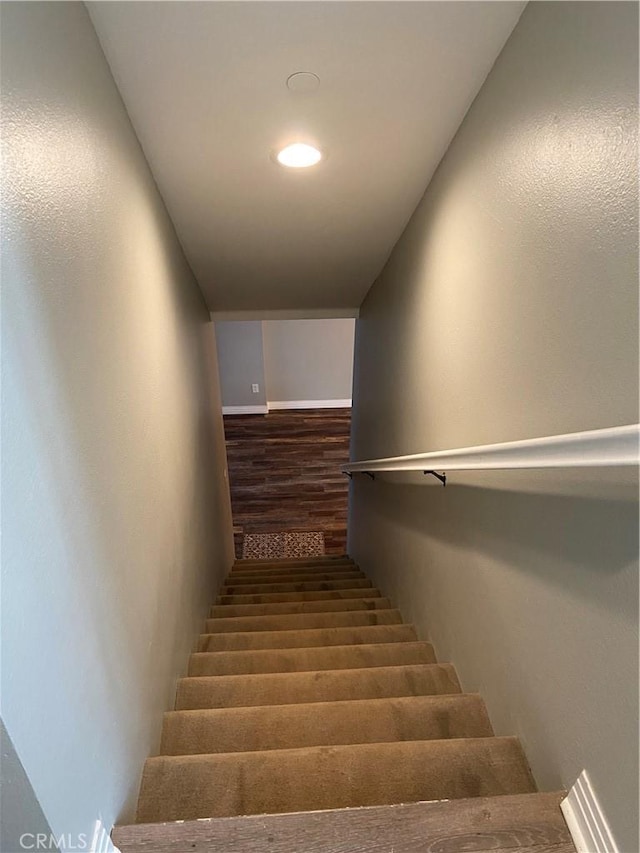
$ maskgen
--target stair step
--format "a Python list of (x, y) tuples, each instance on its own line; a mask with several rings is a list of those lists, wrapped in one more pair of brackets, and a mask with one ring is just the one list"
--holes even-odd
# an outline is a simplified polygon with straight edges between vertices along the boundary
[(200, 634), (197, 651), (223, 651), (228, 650), (293, 648), (317, 646), (416, 641), (417, 636), (413, 625), (377, 625), (272, 631), (249, 631), (228, 633)]
[(242, 559), (234, 561), (233, 568), (250, 568), (254, 567), (261, 568), (275, 566), (321, 565), (331, 565), (335, 563), (353, 563), (353, 560), (347, 555), (322, 555), (320, 556), (313, 556), (289, 558), (264, 558)]
[(224, 581), (225, 586), (260, 585), (270, 584), (327, 581), (338, 581), (352, 579), (365, 579), (365, 574), (355, 568), (343, 571), (303, 572), (268, 574), (261, 572), (258, 576), (250, 575), (229, 575)]
[(223, 594), (219, 595), (216, 601), (217, 605), (240, 604), (259, 604), (306, 601), (321, 601), (338, 600), (367, 597), (382, 597), (378, 589), (370, 587), (363, 591), (362, 587), (353, 588), (334, 590), (318, 590), (303, 592), (291, 592), (236, 594), (227, 595)]
[(174, 853), (214, 851), (229, 853), (290, 853), (297, 850), (318, 853), (390, 853), (428, 853), (435, 850), (459, 853), (474, 850), (501, 853), (576, 853), (559, 806), (566, 792), (509, 795), (345, 809), (216, 819), (203, 821), (116, 826), (112, 834), (113, 842), (122, 853)]
[(234, 566), (229, 573), (230, 575), (244, 577), (248, 577), (260, 575), (274, 575), (301, 574), (308, 572), (311, 574), (322, 574), (322, 572), (347, 572), (360, 571), (360, 567), (351, 560), (347, 563), (318, 563), (314, 565), (309, 565), (302, 563), (292, 566), (253, 566), (250, 568), (244, 568), (241, 566)]
[(349, 578), (341, 580), (330, 580), (296, 581), (272, 583), (240, 584), (224, 585), (221, 592), (222, 595), (253, 594), (267, 594), (281, 592), (299, 592), (322, 591), (345, 589), (368, 588), (372, 586), (371, 581), (366, 578)]
[(461, 689), (454, 668), (449, 664), (436, 663), (311, 671), (186, 677), (178, 681), (175, 710), (185, 710), (264, 705), (279, 705), (318, 702), (460, 693)]
[(342, 580), (352, 578), (362, 579), (366, 577), (357, 567), (352, 567), (343, 571), (321, 571), (306, 570), (291, 572), (278, 572), (277, 574), (265, 573), (236, 574), (232, 573), (225, 578), (224, 585), (230, 586), (246, 584), (254, 585), (259, 584), (291, 582), (291, 583), (308, 581), (329, 580)]
[(327, 564), (318, 564), (278, 565), (244, 568), (235, 567), (231, 568), (228, 574), (233, 577), (255, 577), (276, 575), (307, 574), (318, 574), (340, 572), (361, 571), (360, 567), (352, 561), (348, 562)]
[(221, 632), (252, 632), (316, 629), (338, 627), (402, 624), (402, 618), (399, 611), (395, 609), (372, 611), (353, 611), (265, 615), (259, 616), (244, 616), (207, 619), (206, 624), (206, 632), (210, 634)]
[(210, 612), (210, 618), (224, 618), (240, 616), (263, 616), (279, 614), (311, 613), (349, 611), (391, 609), (390, 599), (379, 597), (377, 598), (360, 598), (337, 600), (328, 600), (293, 602), (278, 602), (267, 604), (226, 605), (213, 605)]
[(486, 738), (347, 745), (211, 755), (160, 756), (147, 759), (143, 773), (137, 815), (138, 822), (301, 811), (309, 809), (332, 809), (414, 801), (535, 792), (535, 785), (517, 738)]
[(160, 751), (161, 755), (216, 753), (298, 748), (313, 746), (438, 739), (490, 737), (493, 733), (483, 701), (478, 694), (408, 697), (286, 705), (179, 711), (165, 713)]
[(405, 642), (399, 643), (282, 649), (192, 653), (189, 663), (189, 676), (229, 675), (341, 669), (435, 663), (436, 659), (431, 644), (423, 642)]

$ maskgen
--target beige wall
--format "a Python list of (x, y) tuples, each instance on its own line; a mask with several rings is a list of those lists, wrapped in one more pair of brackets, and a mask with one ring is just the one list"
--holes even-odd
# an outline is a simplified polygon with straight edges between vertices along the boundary
[(352, 395), (353, 360), (355, 321), (351, 319), (331, 319), (317, 320), (264, 321), (263, 326), (265, 369), (268, 401), (305, 401), (350, 400)]
[(2, 500), (2, 717), (53, 833), (90, 833), (98, 817), (107, 825), (131, 818), (144, 758), (158, 747), (162, 712), (173, 705), (175, 687), (215, 590), (232, 558), (228, 491), (223, 477), (224, 455), (213, 331), (202, 297), (186, 263), (112, 79), (83, 4), (79, 3), (2, 3), (3, 188), (2, 303)]
[[(288, 403), (338, 401), (351, 400), (352, 388), (355, 320), (340, 319), (310, 319), (271, 321), (215, 321), (222, 401), (225, 407), (265, 406), (269, 403)], [(259, 384), (259, 393), (253, 393), (251, 387), (253, 383)]]
[[(363, 304), (357, 330), (352, 456), (358, 459), (502, 441), (632, 423), (638, 421), (637, 193), (636, 189), (637, 5), (630, 3), (531, 2), (465, 120), (384, 271)], [(435, 645), (440, 659), (456, 663), (465, 689), (483, 692), (497, 733), (519, 733), (541, 788), (569, 787), (583, 768), (588, 769), (623, 852), (637, 852), (638, 588), (637, 478), (623, 471), (574, 471), (452, 474), (446, 490), (419, 477), (403, 484), (354, 478), (350, 524), (350, 552)]]
[[(219, 321), (215, 324), (222, 404), (226, 407), (266, 406), (266, 390), (264, 360), (262, 323), (258, 321)], [(259, 388), (258, 394), (252, 391), (252, 384), (257, 384)]]

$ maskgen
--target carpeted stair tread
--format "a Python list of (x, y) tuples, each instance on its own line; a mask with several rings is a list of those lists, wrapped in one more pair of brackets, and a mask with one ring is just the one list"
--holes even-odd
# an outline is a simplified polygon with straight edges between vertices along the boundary
[(528, 853), (577, 853), (559, 806), (566, 795), (565, 791), (470, 798), (332, 810), (160, 823), (133, 824), (114, 827), (112, 841), (122, 853), (204, 853), (209, 850), (224, 853), (365, 853), (461, 853), (473, 850), (501, 853)]
[[(235, 561), (189, 661), (189, 676), (179, 680), (174, 711), (165, 714), (160, 755), (146, 761), (138, 804), (137, 821), (250, 820), (236, 815), (267, 815), (260, 820), (287, 818), (305, 821), (307, 815), (357, 813), (364, 808), (406, 808), (395, 804), (427, 800), (468, 802), (468, 797), (498, 799), (511, 795), (530, 795), (536, 787), (517, 738), (494, 737), (483, 700), (479, 695), (462, 693), (454, 667), (436, 661), (432, 645), (418, 640), (414, 626), (402, 623), (401, 615), (349, 558), (343, 556)], [(301, 827), (281, 852), (308, 849), (308, 834)], [(371, 848), (345, 843), (332, 829), (337, 846), (317, 848), (319, 852)], [(274, 839), (265, 835), (265, 853)]]
[(209, 755), (161, 756), (148, 759), (144, 768), (136, 822), (215, 817), (378, 805), (393, 803), (534, 792), (535, 785), (518, 740), (514, 738), (481, 738), (365, 744)]
[(414, 625), (395, 624), (391, 625), (373, 625), (273, 631), (248, 631), (228, 633), (200, 634), (197, 651), (215, 651), (268, 648), (286, 648), (339, 645), (369, 643), (415, 641), (417, 637)]
[(352, 563), (338, 563), (331, 565), (320, 565), (308, 566), (304, 565), (292, 566), (283, 566), (267, 568), (263, 568), (241, 569), (235, 568), (230, 571), (228, 577), (268, 577), (276, 575), (307, 574), (314, 575), (326, 573), (361, 571), (357, 564)]
[(338, 627), (401, 624), (402, 620), (399, 610), (393, 609), (370, 611), (353, 611), (266, 615), (258, 616), (241, 616), (225, 618), (215, 617), (206, 621), (206, 633), (231, 632), (254, 632), (314, 629)]
[(226, 618), (240, 616), (265, 616), (279, 614), (312, 613), (346, 611), (391, 609), (391, 604), (388, 598), (368, 598), (364, 597), (351, 599), (292, 602), (281, 602), (257, 604), (235, 605), (213, 605), (210, 612), (210, 618)]
[(436, 658), (431, 644), (420, 641), (412, 642), (281, 649), (194, 653), (189, 658), (189, 676), (228, 675), (258, 673), (297, 672), (318, 670), (347, 669), (402, 665), (436, 663)]
[(240, 584), (225, 584), (222, 589), (221, 595), (254, 594), (267, 594), (281, 592), (301, 592), (364, 588), (372, 588), (372, 582), (366, 578), (348, 578), (340, 580), (330, 580), (296, 581), (272, 583)]
[(317, 556), (295, 557), (261, 558), (251, 558), (235, 560), (232, 568), (250, 568), (254, 567), (261, 568), (275, 566), (319, 565), (331, 565), (337, 563), (353, 563), (353, 559), (347, 555), (315, 555)]
[(229, 575), (225, 580), (225, 586), (238, 586), (245, 585), (290, 583), (322, 581), (338, 581), (350, 579), (364, 579), (365, 575), (361, 571), (353, 569), (343, 571), (319, 572), (304, 572), (269, 574), (260, 573), (257, 577), (244, 575), (237, 576)]
[(327, 580), (339, 580), (353, 578), (362, 579), (367, 576), (355, 567), (350, 567), (344, 570), (321, 571), (305, 570), (299, 570), (294, 572), (260, 573), (239, 574), (231, 573), (224, 580), (225, 585), (249, 584), (251, 585), (273, 583)]
[(270, 580), (280, 577), (288, 580), (292, 578), (301, 576), (309, 580), (320, 579), (327, 575), (331, 576), (355, 574), (360, 577), (366, 576), (356, 565), (345, 565), (328, 569), (324, 567), (311, 567), (292, 569), (267, 570), (246, 572), (239, 572), (233, 571), (226, 576), (225, 583), (229, 583), (237, 579), (248, 581), (252, 580), (256, 583)]
[(380, 591), (376, 588), (370, 587), (365, 589), (359, 587), (335, 590), (316, 590), (304, 592), (293, 592), (234, 594), (230, 595), (220, 594), (216, 600), (216, 605), (237, 604), (261, 604), (306, 601), (324, 601), (368, 597), (382, 597)]
[(489, 737), (493, 735), (483, 700), (476, 694), (391, 698), (288, 705), (247, 707), (169, 712), (164, 717), (160, 754), (169, 755), (233, 752), (296, 748), (309, 746), (439, 739)]
[(313, 563), (279, 564), (257, 565), (245, 567), (246, 566), (235, 566), (230, 569), (229, 574), (233, 576), (253, 576), (310, 572), (322, 573), (326, 572), (349, 571), (357, 570), (360, 571), (360, 567), (354, 561), (335, 561), (331, 563)]
[(187, 677), (178, 680), (175, 710), (267, 705), (296, 704), (310, 702), (318, 702), (460, 693), (461, 689), (454, 669), (450, 664), (420, 664), (370, 667), (346, 669)]

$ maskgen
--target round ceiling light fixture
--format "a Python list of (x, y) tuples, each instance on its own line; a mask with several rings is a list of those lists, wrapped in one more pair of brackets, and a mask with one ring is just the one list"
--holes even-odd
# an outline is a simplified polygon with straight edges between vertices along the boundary
[(320, 85), (320, 78), (315, 73), (304, 71), (294, 73), (287, 78), (286, 83), (287, 88), (292, 92), (296, 94), (312, 94), (316, 92)]
[(322, 152), (317, 148), (311, 145), (304, 143), (294, 143), (287, 146), (278, 152), (276, 158), (278, 163), (289, 168), (307, 168), (317, 164), (322, 158)]

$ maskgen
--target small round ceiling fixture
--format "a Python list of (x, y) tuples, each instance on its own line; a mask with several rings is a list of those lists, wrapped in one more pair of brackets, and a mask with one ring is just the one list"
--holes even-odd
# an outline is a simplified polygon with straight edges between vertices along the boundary
[(288, 89), (294, 93), (305, 94), (311, 94), (318, 90), (320, 83), (320, 78), (312, 72), (301, 71), (291, 74), (287, 79), (286, 84)]
[(287, 146), (278, 152), (276, 158), (279, 164), (291, 168), (307, 168), (317, 164), (322, 158), (322, 152), (317, 148), (311, 145), (304, 143), (294, 143)]

